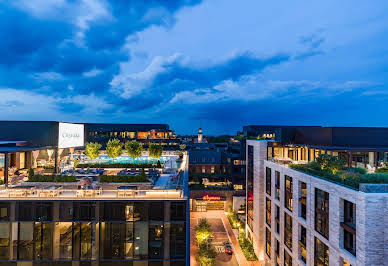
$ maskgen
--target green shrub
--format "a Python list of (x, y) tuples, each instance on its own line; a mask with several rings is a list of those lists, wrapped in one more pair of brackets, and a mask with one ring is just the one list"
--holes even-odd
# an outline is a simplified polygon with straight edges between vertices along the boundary
[(34, 176), (34, 172), (33, 168), (30, 168), (28, 172), (28, 176), (29, 178)]
[(227, 218), (228, 218), (230, 224), (233, 229), (238, 229), (243, 227), (244, 223), (240, 221), (236, 212), (235, 212), (230, 208), (228, 212)]
[(388, 168), (386, 167), (381, 168), (376, 169), (376, 171), (374, 172), (379, 173), (388, 173)]
[(100, 176), (100, 182), (105, 183), (133, 183), (144, 182), (148, 182), (148, 181), (145, 175), (144, 176), (138, 175), (140, 176), (117, 176), (107, 175), (104, 175)]
[(99, 154), (99, 150), (102, 146), (102, 145), (96, 142), (95, 143), (91, 142), (89, 144), (89, 142), (85, 144), (85, 155), (89, 157), (90, 159), (94, 159), (98, 158)]
[(28, 181), (26, 182), (77, 182), (77, 180), (75, 176), (56, 175), (33, 175), (35, 176), (28, 177)]
[(197, 260), (201, 266), (214, 266), (215, 264), (217, 254), (213, 247), (211, 245), (205, 244), (200, 244), (199, 247), (198, 252), (198, 256)]
[(245, 233), (241, 232), (240, 231), (239, 238), (239, 243), (245, 257), (248, 261), (254, 261), (258, 260), (258, 259), (254, 251), (254, 249), (252, 243), (246, 238)]
[(365, 168), (359, 167), (354, 167), (356, 168), (351, 168), (353, 171), (357, 173), (362, 175), (367, 173), (367, 170)]

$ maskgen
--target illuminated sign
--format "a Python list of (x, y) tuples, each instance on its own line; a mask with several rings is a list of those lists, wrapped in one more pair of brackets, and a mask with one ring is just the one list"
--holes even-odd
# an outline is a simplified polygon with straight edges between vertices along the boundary
[(59, 123), (58, 144), (58, 148), (62, 148), (77, 147), (84, 146), (84, 125), (82, 124), (60, 123)]
[(201, 198), (200, 198), (201, 200), (206, 201), (218, 201), (225, 200), (225, 198), (220, 196), (215, 196), (205, 195)]

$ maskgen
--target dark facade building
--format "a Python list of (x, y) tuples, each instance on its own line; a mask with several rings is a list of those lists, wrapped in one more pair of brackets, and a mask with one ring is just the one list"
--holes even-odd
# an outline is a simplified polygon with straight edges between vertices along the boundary
[(55, 260), (55, 265), (103, 265), (186, 265), (186, 201), (92, 201), (84, 200), (78, 201), (60, 200), (29, 201), (1, 200), (0, 205), (1, 211), (0, 224), (1, 232), (0, 265), (18, 265), (22, 262), (26, 265), (51, 265)]
[[(41, 182), (30, 180), (28, 169), (33, 168), (37, 176), (47, 174), (46, 170), (57, 167), (63, 159), (70, 158), (75, 149), (82, 149), (91, 129), (90, 125), (56, 122), (0, 121), (0, 178), (6, 185), (0, 185), (0, 265), (43, 266), (55, 265), (72, 266), (126, 265), (135, 266), (174, 266), (189, 265), (189, 223), (187, 175), (187, 160), (183, 157), (185, 166), (161, 170), (156, 179), (138, 183), (104, 183), (94, 173), (87, 177), (78, 173), (69, 173), (69, 182)], [(120, 131), (118, 125), (93, 126), (93, 131), (109, 132), (109, 138), (117, 137), (115, 132), (137, 132), (134, 138), (148, 140), (158, 139), (174, 141), (174, 137), (167, 124), (159, 127), (152, 125), (134, 127), (122, 126)], [(65, 178), (65, 170), (60, 178)]]

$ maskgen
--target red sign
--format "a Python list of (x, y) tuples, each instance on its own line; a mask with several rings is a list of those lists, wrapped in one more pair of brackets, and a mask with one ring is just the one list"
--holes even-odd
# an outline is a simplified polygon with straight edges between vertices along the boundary
[(207, 201), (220, 201), (221, 199), (221, 197), (219, 196), (212, 196), (206, 195), (202, 197), (202, 200)]

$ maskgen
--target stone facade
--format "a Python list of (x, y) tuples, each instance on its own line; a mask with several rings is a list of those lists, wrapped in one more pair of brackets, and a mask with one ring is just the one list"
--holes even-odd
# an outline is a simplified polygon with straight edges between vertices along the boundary
[[(285, 249), (291, 256), (293, 265), (314, 265), (314, 238), (321, 240), (329, 249), (329, 265), (343, 265), (344, 260), (353, 265), (388, 265), (388, 212), (388, 193), (367, 193), (359, 191), (316, 177), (286, 167), (266, 160), (266, 148), (265, 141), (248, 141), (247, 145), (255, 146), (254, 154), (255, 158), (254, 163), (254, 226), (252, 234), (254, 246), (259, 258), (267, 265), (276, 265), (275, 250), (275, 240), (279, 241), (280, 247), (279, 251), (280, 265), (283, 265)], [(316, 188), (329, 193), (329, 235), (328, 239), (315, 230), (315, 194)], [(356, 256), (344, 249), (344, 231), (341, 225), (344, 218), (344, 200), (355, 204), (356, 245)], [(291, 212), (285, 207), (285, 175), (292, 177), (293, 189), (293, 207)], [(284, 243), (284, 220), (285, 212), (292, 217), (292, 251)], [(299, 240), (300, 232), (300, 226), (306, 227), (306, 245), (307, 255), (305, 264), (300, 258)], [(306, 205), (306, 220), (300, 216), (301, 212), (299, 198), (301, 194), (301, 182), (306, 183), (307, 190)], [(271, 258), (265, 253), (265, 231), (267, 227), (271, 232)], [(271, 227), (265, 223), (265, 207), (266, 198), (271, 200)], [(271, 195), (267, 194), (265, 187), (266, 168), (271, 168)], [(275, 198), (276, 191), (275, 184), (275, 171), (280, 172), (280, 201)], [(280, 207), (280, 234), (275, 232), (275, 206)]]

